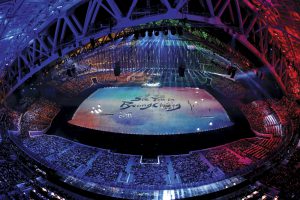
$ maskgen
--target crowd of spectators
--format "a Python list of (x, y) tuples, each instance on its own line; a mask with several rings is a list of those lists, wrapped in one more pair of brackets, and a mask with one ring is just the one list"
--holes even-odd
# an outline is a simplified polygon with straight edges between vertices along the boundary
[(69, 78), (63, 81), (61, 80), (52, 80), (52, 81), (48, 83), (58, 89), (61, 93), (72, 95), (76, 95), (81, 93), (84, 90), (88, 88), (92, 85), (92, 81), (90, 78), (90, 77), (85, 76), (81, 76), (79, 77), (75, 77)]
[(67, 78), (63, 79), (60, 77), (49, 82), (50, 85), (55, 87), (56, 88), (62, 93), (67, 94), (71, 96), (73, 95), (77, 95), (81, 93), (85, 90), (93, 86), (93, 85), (102, 84), (106, 85), (107, 84), (112, 84), (117, 85), (130, 82), (133, 80), (128, 78), (129, 77), (134, 73), (132, 72), (123, 72), (117, 77), (115, 76), (113, 71), (108, 71), (106, 72), (92, 72), (74, 76), (72, 77), (65, 77)]
[(185, 155), (171, 156), (171, 158), (173, 165), (175, 173), (179, 175), (180, 178), (182, 183), (192, 183), (201, 182), (209, 180), (212, 180), (216, 175), (213, 173), (214, 169), (209, 167), (208, 164), (203, 161), (201, 157), (201, 153), (199, 152), (193, 152), (193, 153)]
[(10, 192), (8, 191), (14, 190), (14, 187), (18, 184), (22, 183), (28, 179), (27, 175), (23, 173), (22, 169), (19, 164), (9, 161), (5, 161), (0, 164), (1, 175), (0, 182), (0, 189), (1, 193)]
[(246, 104), (240, 103), (239, 106), (240, 110), (242, 111), (249, 122), (251, 128), (261, 134), (267, 134), (273, 137), (283, 137), (288, 136), (292, 136), (289, 133), (294, 131), (288, 131), (288, 128), (293, 124), (297, 127), (298, 122), (299, 124), (300, 108), (296, 102), (291, 100), (286, 97), (282, 97), (281, 99), (277, 100), (273, 99), (259, 100)]
[(112, 153), (108, 151), (104, 150), (100, 150), (100, 154), (99, 155), (93, 163), (91, 167), (87, 172), (85, 176), (92, 180), (96, 182), (100, 182), (112, 183), (116, 182), (120, 172), (125, 172), (125, 169), (127, 164), (130, 157), (130, 155), (128, 155)]
[(222, 146), (220, 147), (210, 149), (205, 152), (205, 156), (208, 160), (211, 163), (215, 166), (220, 168), (223, 172), (228, 173), (232, 173), (236, 172), (249, 165), (249, 158), (244, 157), (240, 157), (231, 151), (230, 151), (226, 148)]
[(282, 97), (280, 100), (276, 101), (273, 99), (268, 99), (267, 101), (269, 105), (277, 115), (279, 119), (281, 124), (285, 125), (290, 121), (288, 120), (294, 119), (300, 116), (300, 108), (295, 101), (293, 101), (286, 97)]
[(52, 199), (62, 200), (67, 199), (73, 199), (74, 196), (57, 186), (44, 179), (40, 176), (41, 174), (37, 172), (38, 167), (36, 165), (29, 157), (25, 156), (23, 152), (17, 151), (17, 148), (8, 137), (4, 137), (6, 138), (0, 143), (1, 152), (0, 150), (0, 168), (1, 172), (0, 181), (0, 199), (16, 199), (20, 200), (35, 199), (43, 199), (47, 200)]
[(231, 80), (227, 78), (225, 78), (221, 76), (216, 75), (212, 75), (212, 84), (211, 82), (212, 87), (223, 94), (228, 98), (234, 101), (237, 100), (242, 100), (245, 96), (247, 94), (247, 90), (242, 84), (237, 81)]
[(75, 146), (71, 146), (71, 148), (66, 148), (68, 149), (64, 150), (58, 154), (56, 152), (55, 156), (49, 158), (46, 160), (57, 166), (60, 166), (66, 169), (66, 170), (74, 172), (80, 166), (85, 164), (96, 154), (97, 150), (93, 148), (87, 146), (81, 145), (73, 145)]
[[(194, 183), (206, 181), (213, 178), (219, 174), (214, 172), (214, 168), (211, 167), (200, 158), (200, 152), (193, 153), (186, 155), (171, 156), (171, 163), (169, 163), (174, 169), (173, 173), (170, 173), (167, 165), (166, 157), (162, 156), (161, 155), (159, 163), (140, 163), (140, 160), (136, 156), (115, 153), (105, 150), (84, 146), (78, 143), (73, 143), (63, 138), (55, 136), (49, 136), (45, 135), (32, 138), (28, 138), (24, 140), (24, 146), (36, 157), (50, 163), (58, 170), (76, 175), (80, 174), (85, 178), (90, 181), (101, 183), (117, 183), (120, 172), (124, 175), (130, 174), (131, 178), (127, 180), (127, 184), (133, 185), (150, 186), (157, 186), (171, 184), (168, 175), (173, 174), (173, 183), (179, 183), (175, 181), (176, 175), (180, 177), (182, 183)], [(130, 158), (133, 159), (131, 167), (126, 169)], [(84, 173), (83, 174), (77, 169), (81, 166)]]
[(0, 109), (0, 113), (4, 115), (3, 116), (4, 124), (7, 130), (18, 131), (21, 129), (20, 124), (22, 113), (19, 112), (7, 107), (3, 107)]
[(271, 172), (262, 177), (260, 181), (265, 185), (272, 188), (275, 188), (280, 191), (279, 196), (283, 199), (299, 199), (300, 197), (300, 189), (299, 191), (300, 185), (300, 149), (297, 149), (293, 154), (289, 160), (289, 162), (287, 163), (282, 164), (277, 168), (272, 169)]
[(250, 103), (246, 104), (239, 104), (239, 106), (241, 110), (247, 119), (252, 129), (260, 133), (261, 134), (267, 134), (271, 135), (278, 136), (282, 135), (282, 128), (280, 122), (277, 117), (277, 113), (273, 112), (268, 103), (265, 101), (259, 100), (261, 101), (254, 101)]
[(270, 152), (271, 151), (261, 146), (257, 145), (256, 146), (254, 143), (253, 148), (247, 149), (244, 151), (245, 154), (250, 156), (251, 158), (258, 159), (260, 160), (265, 158)]
[(256, 137), (252, 139), (249, 138), (247, 139), (246, 140), (256, 145), (262, 146), (262, 147), (272, 150), (276, 149), (281, 143), (282, 142), (282, 138), (280, 137), (263, 138), (262, 138)]
[[(277, 140), (267, 141), (269, 139), (243, 139), (227, 145), (209, 149), (196, 151), (186, 154), (169, 156), (170, 159), (167, 159), (168, 156), (160, 156), (159, 163), (141, 163), (139, 157), (133, 155), (113, 153), (107, 150), (82, 145), (56, 136), (44, 135), (39, 137), (28, 138), (23, 141), (23, 145), (35, 156), (49, 163), (58, 170), (80, 176), (96, 183), (122, 183), (126, 182), (128, 185), (139, 186), (155, 186), (182, 183), (182, 184), (199, 183), (204, 183), (221, 178), (228, 173), (234, 173), (252, 164), (252, 160), (262, 159), (271, 149), (276, 146)], [(121, 176), (127, 177), (125, 181), (121, 180)]]
[(43, 98), (40, 98), (33, 103), (23, 115), (21, 121), (21, 136), (24, 137), (28, 136), (28, 131), (42, 131), (49, 127), (51, 125), (52, 121), (56, 115), (57, 115), (60, 110), (59, 106), (55, 103), (50, 101)]
[(134, 185), (141, 186), (147, 185), (154, 186), (166, 185), (168, 182), (168, 172), (167, 163), (164, 157), (160, 158), (160, 159), (158, 164), (154, 163), (150, 164), (140, 163), (139, 159), (136, 159), (133, 166), (131, 168), (130, 174), (132, 174), (133, 178), (132, 182)]
[(268, 155), (270, 154), (279, 147), (282, 142), (282, 141), (281, 137), (272, 137), (268, 138), (256, 137), (252, 137), (254, 138), (249, 138), (243, 139), (230, 143), (226, 145), (227, 147), (240, 155), (245, 156), (251, 159), (252, 160), (260, 160), (264, 158)]
[[(225, 176), (237, 173), (257, 160), (263, 159), (266, 156), (261, 154), (268, 154), (269, 151), (275, 149), (281, 138), (274, 137), (270, 138), (261, 138), (257, 137), (239, 140), (235, 142), (219, 147), (203, 150), (195, 151), (188, 154), (168, 156), (160, 156), (159, 163), (141, 163), (140, 157), (131, 155), (120, 154), (101, 149), (86, 146), (55, 136), (44, 135), (25, 139), (23, 143), (26, 148), (35, 156), (49, 163), (56, 169), (91, 182), (109, 185), (111, 184), (115, 185), (147, 188), (148, 187), (160, 187), (165, 185), (192, 184), (203, 184), (221, 179)], [(121, 174), (126, 178), (121, 181)]]
[(72, 142), (68, 140), (63, 139), (59, 137), (53, 136), (41, 135), (43, 136), (34, 137), (30, 138), (26, 138), (23, 142), (24, 147), (25, 147), (34, 154), (44, 159), (48, 156), (54, 154), (58, 154), (72, 145)]
[[(226, 146), (230, 149), (237, 153), (238, 154), (245, 157), (250, 157), (251, 160), (251, 155), (246, 154), (245, 150), (246, 151), (250, 149), (255, 148), (256, 146), (249, 142), (245, 139), (242, 139), (228, 144)], [(252, 138), (255, 140), (258, 138), (256, 137)]]
[(31, 171), (26, 168), (23, 163), (19, 160), (18, 156), (16, 153), (12, 143), (7, 139), (4, 139), (0, 144), (0, 169), (1, 173), (0, 180), (0, 197), (1, 199), (5, 199), (9, 196), (14, 196), (16, 192), (18, 194), (18, 190), (17, 186), (24, 183), (28, 182), (34, 175)]
[(23, 96), (23, 97), (19, 99), (18, 105), (16, 105), (17, 108), (21, 110), (28, 108), (29, 106), (33, 104), (36, 99), (32, 96), (26, 95)]

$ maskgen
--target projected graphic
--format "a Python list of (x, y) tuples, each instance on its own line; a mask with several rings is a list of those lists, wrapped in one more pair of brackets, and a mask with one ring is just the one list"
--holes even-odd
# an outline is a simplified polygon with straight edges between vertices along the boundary
[(221, 104), (211, 95), (206, 90), (195, 88), (180, 88), (172, 87), (154, 88), (132, 87), (121, 87), (117, 88), (102, 88), (97, 90), (82, 103), (74, 114), (72, 120), (69, 121), (71, 124), (101, 131), (131, 134), (150, 135), (165, 135), (190, 133), (207, 131), (227, 127), (233, 125)]

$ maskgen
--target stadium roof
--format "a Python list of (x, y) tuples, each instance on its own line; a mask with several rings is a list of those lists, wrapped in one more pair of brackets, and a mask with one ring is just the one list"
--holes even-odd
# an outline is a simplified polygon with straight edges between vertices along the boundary
[(6, 64), (3, 62), (9, 62), (8, 58), (9, 59), (13, 58), (15, 53), (24, 48), (35, 35), (42, 26), (47, 23), (48, 20), (59, 15), (62, 9), (67, 9), (75, 4), (80, 2), (80, 0), (0, 0), (0, 65)]
[[(285, 53), (288, 58), (296, 63), (300, 63), (300, 0), (251, 0), (252, 3), (262, 7), (265, 11), (265, 17), (269, 22), (269, 31), (273, 32), (274, 38), (280, 40), (283, 48), (283, 53)], [(260, 3), (264, 1), (264, 4)]]
[[(23, 49), (38, 32), (45, 25), (52, 19), (59, 15), (63, 11), (82, 1), (78, 0), (0, 0), (0, 68), (11, 62), (17, 52)], [(263, 14), (269, 23), (268, 28), (273, 35), (275, 39), (281, 42), (282, 49), (284, 54), (296, 63), (300, 63), (300, 1), (296, 0), (244, 0), (249, 2), (256, 6), (258, 10), (262, 10), (261, 14)]]

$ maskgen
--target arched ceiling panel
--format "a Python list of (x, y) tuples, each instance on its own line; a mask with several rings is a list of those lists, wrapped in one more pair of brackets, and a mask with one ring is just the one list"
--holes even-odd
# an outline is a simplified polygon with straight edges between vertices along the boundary
[(27, 46), (36, 33), (50, 20), (57, 16), (64, 10), (66, 10), (70, 7), (80, 2), (79, 0), (0, 0), (0, 64), (1, 68), (7, 64), (11, 63), (15, 53)]

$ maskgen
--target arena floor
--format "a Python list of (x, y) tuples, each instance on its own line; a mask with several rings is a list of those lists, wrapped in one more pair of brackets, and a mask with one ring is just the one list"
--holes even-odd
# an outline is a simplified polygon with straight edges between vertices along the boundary
[(97, 90), (84, 100), (78, 108), (69, 123), (82, 127), (101, 131), (143, 135), (166, 135), (192, 133), (198, 132), (209, 131), (232, 126), (233, 124), (222, 105), (209, 93), (205, 89), (193, 88), (165, 87), (160, 88), (130, 87), (112, 87), (108, 88), (101, 88)]

